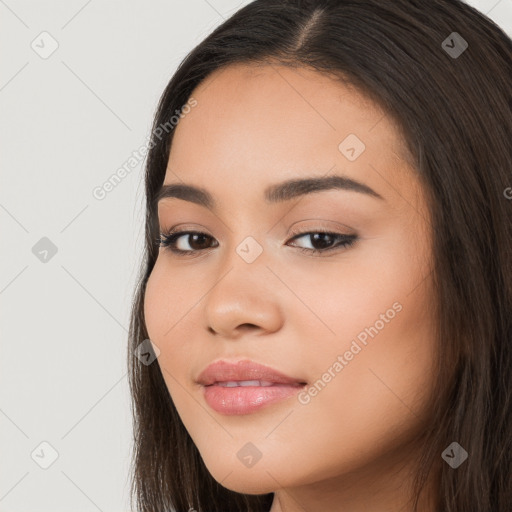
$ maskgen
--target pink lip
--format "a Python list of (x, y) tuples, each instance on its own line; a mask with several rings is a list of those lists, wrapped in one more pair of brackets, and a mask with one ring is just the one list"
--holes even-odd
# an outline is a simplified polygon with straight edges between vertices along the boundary
[(305, 384), (299, 379), (290, 377), (272, 368), (254, 362), (249, 360), (242, 360), (234, 362), (219, 360), (209, 365), (202, 371), (197, 380), (198, 383), (207, 386), (220, 382), (250, 380), (263, 380), (272, 382), (278, 384), (292, 384), (290, 385)]
[[(268, 405), (292, 396), (302, 389), (305, 384), (302, 380), (290, 377), (269, 367), (248, 360), (244, 360), (232, 363), (221, 360), (210, 364), (198, 377), (197, 382), (202, 385), (205, 399), (209, 406), (216, 411), (223, 414), (232, 415), (248, 414)], [(233, 381), (252, 381), (252, 380), (272, 382), (272, 386), (247, 386), (225, 387), (218, 384)]]

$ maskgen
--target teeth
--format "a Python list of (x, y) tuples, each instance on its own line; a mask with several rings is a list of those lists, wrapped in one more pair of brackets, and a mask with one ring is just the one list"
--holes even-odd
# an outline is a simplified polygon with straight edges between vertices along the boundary
[(240, 387), (251, 386), (271, 386), (275, 383), (268, 381), (250, 380), (246, 380), (248, 381), (234, 381), (218, 382), (215, 384), (224, 387), (237, 387), (242, 386)]

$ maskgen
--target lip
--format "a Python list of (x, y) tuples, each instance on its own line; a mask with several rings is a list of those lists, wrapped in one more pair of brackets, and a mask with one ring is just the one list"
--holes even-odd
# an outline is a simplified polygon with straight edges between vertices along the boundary
[(208, 386), (218, 382), (257, 380), (269, 381), (275, 384), (287, 384), (291, 385), (306, 384), (301, 379), (290, 377), (270, 367), (246, 359), (233, 362), (222, 360), (217, 361), (207, 366), (200, 374), (197, 380), (198, 383), (204, 386)]
[[(238, 415), (252, 413), (268, 405), (285, 399), (297, 394), (306, 384), (302, 379), (291, 377), (270, 367), (248, 360), (243, 360), (232, 362), (220, 360), (209, 365), (202, 371), (197, 379), (197, 383), (201, 384), (205, 400), (211, 408), (217, 412), (228, 415)], [(257, 385), (226, 387), (220, 384), (234, 381), (266, 381), (265, 385)]]

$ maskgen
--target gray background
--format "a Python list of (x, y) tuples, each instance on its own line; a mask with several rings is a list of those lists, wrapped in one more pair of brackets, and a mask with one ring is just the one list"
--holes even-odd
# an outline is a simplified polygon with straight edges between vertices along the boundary
[[(128, 511), (128, 464), (131, 448), (131, 422), (125, 356), (131, 299), (142, 248), (144, 203), (142, 177), (143, 161), (129, 164), (127, 176), (100, 201), (93, 195), (148, 139), (158, 98), (181, 59), (228, 15), (248, 1), (224, 0), (189, 0), (177, 1), (107, 0), (37, 1), (0, 0), (0, 47), (2, 51), (0, 82), (0, 132), (2, 140), (0, 206), (2, 261), (0, 279), (1, 348), (0, 425), (1, 436), (0, 512)], [(512, 36), (512, 0), (474, 0), (469, 2), (498, 23), (508, 34)]]

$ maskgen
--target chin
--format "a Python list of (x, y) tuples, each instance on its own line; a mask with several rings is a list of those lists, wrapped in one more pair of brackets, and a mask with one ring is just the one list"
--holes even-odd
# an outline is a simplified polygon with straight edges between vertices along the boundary
[(279, 483), (279, 477), (275, 478), (277, 471), (266, 471), (267, 468), (259, 461), (256, 466), (247, 468), (242, 465), (237, 458), (231, 465), (223, 464), (205, 464), (212, 477), (221, 485), (227, 489), (238, 493), (256, 495), (271, 493), (281, 486)]
[(275, 492), (276, 488), (280, 487), (278, 483), (266, 473), (260, 474), (255, 474), (249, 473), (245, 475), (240, 474), (236, 476), (233, 472), (228, 478), (221, 477), (221, 482), (214, 477), (220, 485), (232, 491), (243, 494), (256, 495), (261, 495)]

